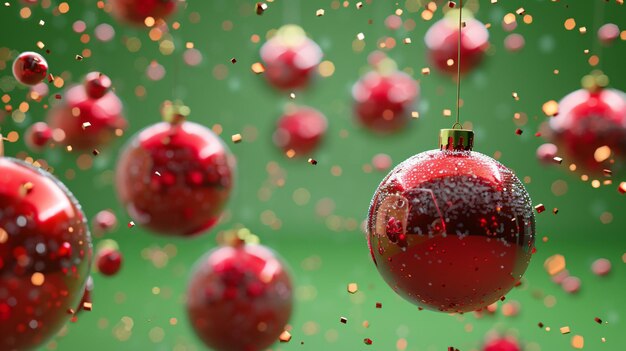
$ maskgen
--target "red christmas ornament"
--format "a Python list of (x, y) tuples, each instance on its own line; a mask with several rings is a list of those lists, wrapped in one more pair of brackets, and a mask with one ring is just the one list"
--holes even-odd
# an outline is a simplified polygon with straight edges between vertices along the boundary
[(578, 168), (595, 175), (602, 175), (604, 169), (610, 169), (614, 171), (620, 171), (626, 159), (626, 94), (618, 90), (604, 88), (608, 83), (608, 78), (600, 73), (595, 73), (584, 78), (583, 83), (584, 89), (577, 90), (567, 95), (560, 101), (558, 114), (550, 119), (549, 124), (550, 132), (547, 136), (549, 140), (558, 146), (566, 162), (576, 164)]
[(145, 25), (146, 18), (150, 17), (156, 20), (164, 20), (175, 12), (176, 10), (178, 0), (110, 0), (113, 15), (118, 19), (124, 22), (136, 25)]
[(123, 259), (120, 251), (117, 248), (107, 247), (98, 251), (96, 257), (96, 264), (99, 272), (106, 276), (111, 276), (116, 275), (119, 271), (121, 267)]
[(15, 79), (19, 82), (26, 85), (35, 85), (47, 77), (48, 66), (47, 62), (40, 54), (33, 52), (23, 52), (14, 60), (12, 69)]
[(44, 122), (36, 122), (29, 127), (26, 132), (25, 137), (25, 143), (30, 149), (35, 151), (39, 151), (45, 147), (49, 142), (52, 138), (53, 134), (52, 129)]
[(473, 132), (466, 130), (443, 129), (441, 137), (441, 149), (424, 152), (411, 157), (393, 169), (380, 185), (374, 195), (369, 212), (367, 229), (370, 251), (378, 270), (390, 287), (404, 298), (424, 308), (446, 312), (466, 312), (482, 309), (502, 297), (519, 281), (529, 262), (534, 245), (535, 231), (534, 216), (530, 198), (523, 185), (511, 170), (485, 155), (472, 151)]
[[(442, 19), (434, 23), (428, 30), (425, 36), (425, 42), (427, 47), (429, 60), (440, 72), (456, 75), (457, 71), (458, 45), (459, 26), (458, 19), (458, 10), (450, 10)], [(461, 73), (466, 73), (476, 67), (482, 60), (484, 53), (489, 46), (489, 34), (484, 24), (474, 18), (470, 11), (463, 9), (463, 21), (465, 24), (461, 31), (461, 57), (462, 57), (460, 69)]]
[(164, 109), (164, 114), (171, 122), (162, 122), (148, 127), (133, 137), (120, 156), (116, 171), (116, 180), (118, 196), (135, 222), (161, 234), (184, 236), (192, 236), (208, 230), (216, 224), (228, 199), (233, 185), (234, 159), (227, 147), (211, 130), (199, 124), (184, 121), (184, 117), (188, 112), (188, 108), (168, 103)]
[(375, 132), (382, 133), (390, 133), (401, 129), (411, 118), (411, 113), (415, 108), (419, 93), (419, 88), (416, 82), (407, 74), (398, 70), (394, 61), (388, 58), (380, 58), (377, 52), (370, 56), (370, 62), (376, 70), (368, 73), (355, 84), (352, 89), (352, 95), (355, 103), (354, 110), (358, 120), (365, 127)]
[(277, 124), (277, 128), (273, 135), (273, 140), (275, 144), (285, 152), (292, 150), (298, 155), (306, 155), (311, 153), (315, 150), (322, 140), (327, 128), (327, 119), (323, 114), (314, 108), (302, 106), (303, 107), (289, 106), (286, 113), (280, 119)]
[(290, 317), (292, 309), (292, 283), (282, 261), (269, 249), (259, 244), (245, 244), (239, 243), (232, 246), (221, 247), (210, 252), (198, 261), (187, 290), (187, 310), (190, 322), (197, 335), (208, 347), (217, 351), (257, 351), (264, 350), (277, 341)]
[(48, 173), (22, 161), (10, 158), (0, 157), (0, 349), (13, 351), (36, 348), (55, 335), (70, 318), (82, 295), (85, 282), (88, 277), (92, 254), (91, 241), (85, 217), (77, 201), (65, 186)]
[(318, 65), (321, 61), (323, 54), (319, 46), (312, 40), (307, 37), (304, 31), (301, 27), (294, 25), (285, 25), (278, 30), (275, 36), (266, 42), (261, 48), (260, 55), (265, 67), (264, 75), (269, 83), (276, 88), (284, 90), (304, 88), (308, 85)]
[(83, 85), (76, 85), (68, 89), (63, 95), (63, 101), (52, 109), (47, 117), (48, 123), (53, 130), (60, 130), (61, 140), (56, 140), (66, 145), (70, 145), (73, 149), (91, 151), (95, 148), (106, 146), (116, 137), (122, 135), (127, 123), (122, 113), (122, 103), (115, 93), (108, 90), (110, 83), (109, 78), (100, 72), (92, 72), (87, 75)]
[(521, 351), (522, 349), (519, 344), (514, 338), (510, 337), (496, 337), (486, 342), (481, 351)]

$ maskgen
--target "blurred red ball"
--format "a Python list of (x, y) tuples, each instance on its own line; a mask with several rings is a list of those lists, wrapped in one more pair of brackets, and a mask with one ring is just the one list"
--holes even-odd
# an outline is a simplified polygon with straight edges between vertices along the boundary
[(610, 44), (616, 40), (620, 35), (620, 30), (618, 26), (612, 23), (607, 23), (600, 27), (597, 34), (599, 39), (602, 43), (606, 45)]
[(283, 262), (269, 249), (261, 245), (241, 245), (233, 247), (221, 247), (210, 252), (198, 261), (187, 290), (187, 310), (189, 319), (194, 330), (198, 336), (208, 347), (217, 351), (257, 351), (264, 350), (276, 341), (288, 322), (292, 311), (292, 283)]
[(382, 70), (369, 72), (352, 87), (352, 95), (355, 103), (354, 108), (357, 119), (364, 126), (372, 131), (385, 134), (400, 130), (411, 118), (411, 113), (415, 107), (419, 94), (419, 88), (416, 82), (406, 73), (392, 69), (386, 72)]
[(294, 150), (296, 155), (307, 155), (313, 152), (318, 146), (323, 138), (327, 128), (327, 119), (323, 114), (314, 108), (303, 106), (290, 108), (278, 121), (276, 130), (273, 135), (273, 140), (275, 144), (285, 152), (289, 150)]
[(519, 344), (514, 338), (510, 337), (498, 337), (490, 340), (483, 346), (482, 351), (523, 351)]
[(121, 153), (116, 170), (116, 187), (119, 198), (134, 221), (157, 233), (182, 236), (191, 236), (207, 231), (217, 223), (230, 195), (234, 179), (234, 158), (224, 143), (209, 129), (199, 124), (184, 121), (179, 123), (172, 124), (164, 122), (149, 126), (135, 135)]
[(0, 349), (13, 351), (36, 348), (55, 335), (70, 318), (73, 310), (81, 298), (85, 282), (88, 276), (92, 257), (91, 239), (81, 207), (65, 186), (48, 173), (16, 159), (0, 157)]
[(309, 84), (323, 56), (321, 49), (314, 41), (308, 38), (302, 28), (294, 25), (287, 25), (280, 28), (274, 37), (268, 40), (262, 47), (260, 53), (261, 58), (265, 66), (265, 70), (264, 74), (267, 81), (273, 86), (278, 89), (284, 90), (304, 88)]
[(613, 89), (603, 89), (596, 91), (589, 91), (585, 89), (580, 89), (565, 96), (559, 103), (559, 114), (549, 120), (550, 132), (548, 136), (549, 140), (558, 146), (560, 151), (567, 162), (576, 164), (578, 168), (595, 175), (602, 175), (604, 169), (611, 169), (615, 172), (623, 168), (626, 157), (626, 93)]
[[(450, 11), (444, 18), (434, 23), (428, 30), (425, 36), (425, 41), (427, 48), (429, 59), (434, 66), (442, 72), (454, 75), (457, 73), (458, 39), (459, 32), (458, 15), (458, 11)], [(489, 46), (489, 33), (484, 24), (472, 17), (468, 10), (463, 11), (465, 25), (462, 29), (461, 38), (461, 62), (460, 69), (461, 73), (466, 73), (476, 67), (483, 59), (484, 53)]]
[(109, 77), (105, 75), (100, 72), (91, 72), (86, 75), (84, 81), (85, 89), (87, 96), (93, 99), (98, 99), (104, 96), (108, 92), (111, 87), (112, 83)]
[(45, 79), (48, 71), (48, 63), (40, 54), (33, 52), (22, 52), (15, 60), (12, 67), (13, 75), (18, 82), (27, 85), (35, 85)]
[(557, 146), (551, 143), (544, 143), (537, 148), (536, 155), (539, 160), (543, 163), (550, 164), (554, 164), (555, 162), (553, 158), (557, 156), (558, 150)]
[(530, 260), (535, 238), (535, 223), (531, 200), (523, 185), (511, 170), (494, 160), (479, 153), (467, 151), (458, 152), (434, 150), (421, 153), (406, 160), (390, 172), (377, 189), (370, 206), (367, 229), (370, 252), (379, 272), (392, 289), (406, 299), (424, 308), (446, 312), (468, 312), (484, 308), (501, 298), (518, 283)]
[(113, 15), (121, 21), (137, 25), (144, 25), (146, 18), (151, 17), (156, 20), (164, 20), (175, 12), (176, 10), (178, 0), (109, 0), (112, 10)]
[(112, 276), (118, 273), (121, 268), (123, 259), (121, 252), (118, 249), (110, 247), (105, 247), (97, 251), (96, 258), (96, 263), (98, 271), (102, 274), (106, 276)]
[[(93, 74), (99, 75), (102, 82), (109, 80), (99, 72), (92, 72), (87, 77), (86, 84), (71, 86), (63, 95), (63, 100), (50, 111), (47, 117), (48, 124), (54, 130), (60, 130), (62, 139), (58, 141), (77, 150), (91, 151), (95, 148), (107, 146), (116, 137), (121, 136), (127, 126), (127, 122), (123, 115), (123, 107), (122, 103), (115, 93), (111, 91), (106, 92), (98, 98), (94, 97), (102, 93), (103, 88), (96, 88), (93, 82)], [(90, 97), (89, 93), (94, 94)]]
[(27, 129), (25, 135), (25, 142), (28, 147), (34, 151), (38, 151), (45, 147), (49, 143), (53, 136), (52, 129), (44, 122), (36, 122)]

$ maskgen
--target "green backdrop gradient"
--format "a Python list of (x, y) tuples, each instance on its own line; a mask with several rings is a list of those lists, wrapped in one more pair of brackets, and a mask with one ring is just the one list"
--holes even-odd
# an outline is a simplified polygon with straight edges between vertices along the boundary
[[(347, 8), (331, 9), (331, 1), (275, 1), (261, 17), (253, 13), (254, 1), (226, 0), (190, 1), (175, 17), (183, 26), (172, 33), (177, 48), (172, 56), (163, 56), (146, 30), (121, 26), (96, 6), (96, 0), (70, 1), (70, 12), (54, 17), (51, 9), (34, 8), (30, 19), (19, 18), (19, 1), (9, 0), (11, 7), (0, 6), (0, 46), (18, 52), (37, 49), (36, 42), (42, 40), (52, 52), (46, 56), (53, 74), (63, 74), (67, 85), (94, 69), (109, 74), (123, 103), (130, 126), (123, 141), (147, 125), (160, 121), (159, 106), (165, 99), (183, 99), (192, 110), (190, 120), (209, 126), (221, 124), (222, 136), (238, 160), (236, 189), (228, 206), (226, 220), (211, 232), (190, 240), (160, 237), (138, 228), (127, 229), (129, 218), (115, 197), (112, 173), (122, 141), (97, 156), (92, 170), (78, 171), (74, 155), (52, 149), (33, 156), (48, 159), (60, 179), (75, 193), (89, 218), (102, 209), (112, 208), (121, 224), (108, 238), (118, 241), (126, 260), (118, 276), (107, 278), (95, 273), (94, 308), (86, 312), (47, 348), (61, 350), (200, 350), (205, 347), (197, 340), (186, 319), (184, 305), (186, 285), (195, 260), (215, 246), (215, 232), (243, 223), (290, 263), (296, 288), (296, 300), (291, 343), (275, 344), (273, 350), (396, 350), (396, 340), (406, 338), (409, 351), (440, 351), (452, 346), (464, 351), (478, 349), (485, 333), (492, 329), (515, 332), (529, 351), (569, 350), (572, 335), (585, 336), (585, 350), (624, 350), (626, 272), (622, 258), (626, 248), (626, 195), (618, 194), (615, 184), (596, 189), (563, 166), (543, 167), (535, 159), (536, 148), (543, 141), (533, 135), (546, 118), (540, 109), (544, 101), (555, 100), (580, 87), (580, 78), (591, 70), (584, 49), (591, 49), (595, 37), (594, 8), (606, 7), (600, 23), (612, 22), (626, 28), (626, 6), (600, 0), (523, 1), (501, 0), (496, 4), (481, 0), (477, 18), (490, 24), (490, 55), (479, 69), (463, 78), (462, 120), (472, 122), (476, 137), (476, 150), (491, 156), (500, 151), (500, 161), (516, 171), (520, 179), (530, 178), (527, 188), (535, 204), (560, 208), (557, 216), (549, 210), (537, 216), (537, 251), (525, 276), (525, 283), (506, 296), (521, 303), (521, 313), (515, 317), (494, 316), (478, 319), (472, 314), (453, 316), (419, 309), (396, 296), (380, 277), (372, 263), (360, 225), (383, 172), (365, 173), (362, 168), (377, 152), (391, 155), (394, 165), (416, 153), (435, 148), (439, 129), (452, 126), (452, 119), (443, 117), (441, 110), (455, 107), (455, 84), (434, 70), (426, 77), (419, 73), (427, 65), (423, 37), (432, 21), (422, 20), (419, 13), (405, 11), (401, 17), (418, 23), (411, 32), (387, 30), (383, 20), (406, 2), (368, 0), (360, 11), (351, 0)], [(271, 143), (272, 128), (289, 98), (287, 93), (278, 93), (250, 70), (267, 32), (286, 23), (299, 23), (320, 46), (336, 70), (330, 78), (319, 78), (309, 90), (297, 92), (295, 102), (316, 107), (330, 119), (325, 144), (316, 152), (317, 166), (284, 157)], [(412, 69), (421, 86), (420, 117), (399, 134), (383, 137), (371, 134), (353, 123), (350, 87), (367, 68), (367, 54), (376, 48), (377, 38), (391, 36), (399, 43), (388, 53), (402, 69)], [(568, 296), (543, 270), (543, 260), (556, 253), (565, 255), (570, 273), (583, 279), (580, 293)], [(618, 39), (611, 47), (602, 48), (601, 61), (613, 87), (626, 91), (626, 42)], [(519, 16), (516, 32), (524, 36), (527, 44), (518, 54), (505, 51), (502, 17), (521, 7), (534, 17), (531, 25), (524, 24)], [(9, 115), (0, 120), (2, 132), (24, 131), (27, 126), (46, 117), (42, 104), (32, 103), (24, 121), (16, 124)], [(260, 201), (258, 191), (268, 180), (267, 163), (275, 162), (285, 171), (285, 186), (273, 188), (270, 200)], [(24, 99), (26, 88), (13, 86), (9, 59), (0, 70), (0, 88), (11, 97), (14, 108)], [(142, 250), (174, 244), (177, 251), (164, 268), (157, 268), (142, 256)], [(201, 65), (192, 68), (181, 62), (186, 41), (204, 54)], [(114, 25), (116, 37), (106, 44), (96, 40), (92, 33), (99, 22)], [(590, 264), (600, 256), (611, 260), (614, 269), (608, 277), (592, 275)], [(147, 65), (155, 59), (168, 70), (163, 80), (151, 82), (144, 73)], [(125, 316), (133, 319), (132, 334), (122, 342), (112, 332)], [(85, 21), (91, 42), (83, 45), (70, 27), (78, 19)], [(329, 197), (335, 204), (331, 217), (316, 214), (316, 203)], [(529, 117), (522, 136), (515, 136), (514, 112), (524, 112)], [(278, 231), (262, 223), (261, 213), (271, 210), (282, 224)], [(293, 192), (304, 187), (310, 194), (308, 205), (295, 205)], [(131, 53), (122, 42), (131, 36), (141, 39), (141, 51)], [(550, 190), (555, 180), (567, 181), (568, 192), (558, 197)], [(356, 53), (351, 46), (358, 32), (365, 33), (365, 50)], [(25, 149), (23, 140), (5, 146), (9, 156)], [(359, 222), (355, 229), (332, 230), (334, 223)], [(212, 72), (218, 64), (228, 71), (225, 79), (217, 80)], [(93, 56), (78, 62), (73, 58), (85, 48), (92, 49)], [(563, 27), (566, 18), (576, 18), (577, 28), (569, 32)], [(357, 281), (360, 292), (349, 296), (345, 285)], [(230, 135), (243, 132), (244, 142), (233, 145)], [(139, 98), (133, 93), (138, 85), (146, 87), (146, 97)], [(606, 212), (613, 214), (612, 222), (603, 225), (599, 217)], [(200, 14), (201, 21), (193, 25), (188, 19), (192, 12)], [(304, 263), (319, 259), (320, 266), (312, 271)], [(557, 328), (570, 325), (573, 334), (562, 335)], [(557, 299), (553, 308), (544, 304), (546, 295)], [(222, 30), (223, 21), (232, 21), (232, 31)], [(332, 166), (341, 166), (341, 176), (331, 175)], [(74, 180), (64, 176), (69, 168), (77, 171)], [(537, 326), (539, 321), (552, 328), (549, 333)], [(319, 7), (327, 10), (323, 17), (314, 16)], [(259, 43), (251, 43), (253, 33), (262, 36)], [(366, 336), (375, 342), (370, 347), (362, 343)], [(587, 34), (579, 34), (578, 26), (587, 26)], [(600, 325), (593, 321), (596, 316), (609, 323)], [(402, 43), (404, 37), (413, 38), (410, 46)], [(348, 317), (347, 325), (339, 323), (340, 316)], [(375, 309), (375, 302), (383, 302), (383, 309)], [(519, 102), (512, 99), (512, 92), (518, 92)], [(159, 328), (165, 336), (157, 343)], [(170, 318), (177, 318), (178, 324), (170, 325)], [(60, 91), (52, 87), (50, 96)], [(361, 326), (368, 319), (369, 329)]]

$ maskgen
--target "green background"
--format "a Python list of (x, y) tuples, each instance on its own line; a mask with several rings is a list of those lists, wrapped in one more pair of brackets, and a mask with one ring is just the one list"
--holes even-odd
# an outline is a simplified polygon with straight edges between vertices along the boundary
[[(396, 350), (397, 339), (406, 338), (409, 350), (478, 349), (486, 333), (491, 330), (517, 335), (527, 350), (569, 350), (572, 335), (584, 335), (586, 350), (623, 350), (626, 344), (624, 291), (626, 284), (624, 270), (626, 196), (618, 193), (616, 183), (596, 189), (563, 166), (543, 167), (535, 159), (535, 148), (544, 141), (533, 135), (546, 119), (540, 108), (545, 101), (557, 100), (579, 87), (580, 78), (591, 70), (584, 49), (599, 50), (603, 70), (609, 75), (613, 87), (626, 91), (625, 44), (619, 39), (609, 48), (594, 44), (597, 24), (612, 22), (626, 28), (626, 8), (613, 0), (539, 1), (481, 1), (477, 19), (490, 24), (490, 54), (480, 68), (463, 79), (462, 121), (471, 121), (476, 135), (476, 150), (499, 159), (524, 179), (535, 204), (544, 203), (549, 210), (537, 216), (537, 251), (525, 276), (525, 284), (507, 295), (507, 301), (519, 301), (521, 309), (517, 317), (504, 317), (501, 312), (479, 319), (472, 314), (453, 316), (419, 309), (396, 296), (384, 283), (371, 262), (361, 226), (372, 194), (385, 172), (364, 172), (363, 168), (377, 153), (387, 153), (395, 164), (416, 153), (435, 148), (439, 129), (451, 126), (453, 120), (443, 117), (441, 110), (455, 107), (455, 84), (434, 70), (426, 77), (419, 73), (427, 64), (423, 37), (428, 27), (443, 14), (438, 9), (432, 22), (422, 20), (419, 13), (407, 11), (419, 1), (366, 1), (359, 11), (354, 0), (334, 10), (331, 1), (274, 1), (263, 16), (254, 15), (254, 1), (191, 1), (173, 17), (183, 25), (172, 33), (177, 50), (170, 56), (162, 55), (146, 30), (122, 26), (96, 6), (96, 1), (70, 1), (70, 12), (54, 16), (55, 0), (47, 10), (35, 6), (29, 19), (19, 18), (20, 2), (9, 0), (11, 7), (0, 6), (0, 45), (4, 53), (0, 86), (15, 108), (26, 97), (27, 89), (14, 85), (6, 52), (39, 51), (34, 43), (41, 40), (52, 53), (46, 56), (52, 73), (63, 76), (67, 85), (93, 69), (109, 74), (124, 105), (129, 125), (124, 141), (141, 128), (160, 120), (159, 105), (166, 99), (182, 98), (192, 109), (191, 120), (210, 126), (221, 124), (223, 137), (238, 160), (238, 180), (223, 223), (209, 233), (189, 240), (158, 237), (138, 227), (127, 229), (128, 216), (117, 203), (111, 178), (121, 141), (98, 156), (90, 170), (78, 170), (75, 156), (57, 149), (30, 156), (48, 160), (61, 180), (76, 194), (89, 218), (102, 209), (112, 208), (121, 222), (117, 230), (106, 237), (118, 241), (126, 260), (120, 273), (110, 279), (95, 273), (94, 310), (82, 314), (46, 347), (58, 350), (203, 350), (187, 322), (184, 310), (185, 287), (195, 260), (215, 246), (215, 233), (243, 223), (290, 264), (295, 285), (296, 302), (291, 343), (274, 345), (274, 350)], [(310, 166), (305, 159), (288, 160), (270, 143), (273, 126), (289, 98), (287, 93), (278, 93), (250, 70), (268, 31), (286, 23), (299, 23), (320, 46), (336, 70), (331, 77), (318, 79), (308, 90), (296, 93), (295, 102), (316, 107), (328, 117), (329, 128), (324, 145), (316, 152), (317, 166)], [(394, 37), (398, 44), (386, 53), (421, 82), (420, 117), (400, 133), (385, 137), (376, 136), (355, 125), (351, 112), (350, 86), (368, 69), (366, 58), (382, 36)], [(583, 285), (578, 295), (567, 295), (543, 270), (544, 259), (557, 253), (565, 256), (570, 274), (580, 277)], [(519, 16), (516, 31), (527, 40), (523, 51), (512, 54), (504, 49), (503, 16), (523, 6), (534, 22), (525, 25)], [(44, 105), (32, 102), (23, 122), (16, 124), (10, 114), (0, 120), (3, 133), (24, 131), (28, 125), (45, 117)], [(272, 181), (266, 167), (272, 161), (280, 167), (285, 180), (284, 187), (271, 186), (270, 199), (260, 200), (258, 191)], [(417, 22), (413, 31), (386, 29), (384, 19), (398, 8), (405, 10), (401, 17)], [(200, 66), (188, 67), (181, 60), (186, 42), (192, 42), (204, 56)], [(115, 39), (104, 44), (93, 37), (94, 27), (101, 22), (115, 26)], [(592, 275), (590, 264), (600, 256), (610, 259), (614, 268), (608, 277)], [(150, 81), (144, 71), (154, 59), (168, 71), (161, 81)], [(78, 19), (85, 21), (92, 41), (84, 45), (70, 27)], [(148, 251), (171, 253), (166, 265), (158, 268), (144, 257)], [(141, 51), (131, 53), (123, 43), (132, 36), (141, 40)], [(118, 340), (115, 331), (132, 319), (132, 330), (125, 340)], [(351, 48), (358, 32), (365, 33), (365, 49), (358, 53)], [(22, 139), (6, 146), (8, 156), (26, 150)], [(294, 191), (309, 193), (311, 198), (305, 205), (294, 204)], [(272, 228), (261, 221), (262, 215), (279, 219), (281, 228)], [(515, 112), (525, 113), (529, 121), (521, 127), (512, 119)], [(87, 47), (93, 56), (77, 62), (73, 57)], [(575, 18), (578, 28), (568, 32), (563, 25), (567, 18)], [(349, 282), (359, 283), (359, 292), (350, 296), (345, 289)], [(554, 195), (555, 182), (568, 186), (565, 194)], [(228, 70), (225, 79), (215, 79), (215, 67)], [(231, 144), (231, 134), (243, 133), (243, 143)], [(319, 216), (316, 206), (333, 209), (330, 216)], [(141, 99), (133, 93), (140, 84), (148, 92)], [(562, 336), (557, 328), (570, 325), (572, 334)], [(331, 167), (341, 167), (341, 176), (331, 175)], [(193, 13), (201, 15), (198, 24), (189, 20)], [(549, 332), (537, 327), (538, 321), (553, 329)], [(232, 21), (232, 30), (223, 30), (224, 21)], [(260, 43), (251, 43), (253, 33), (261, 36)], [(327, 10), (323, 17), (314, 16), (318, 8)], [(366, 336), (375, 342), (369, 347), (362, 343)], [(600, 325), (593, 321), (596, 316), (609, 323)], [(410, 45), (401, 44), (404, 37), (413, 38)], [(68, 180), (66, 171), (75, 170), (75, 177)], [(578, 33), (579, 26), (587, 26), (587, 34)], [(339, 323), (341, 315), (349, 318), (346, 325)], [(516, 127), (525, 130), (522, 136), (515, 135)], [(375, 302), (383, 302), (383, 309), (375, 309)], [(512, 99), (512, 92), (518, 92), (519, 102)], [(62, 90), (51, 87), (51, 96)]]

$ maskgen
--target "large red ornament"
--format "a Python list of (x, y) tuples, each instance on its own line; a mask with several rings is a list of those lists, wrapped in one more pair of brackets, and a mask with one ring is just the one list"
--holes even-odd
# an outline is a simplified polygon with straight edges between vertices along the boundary
[(70, 318), (83, 294), (83, 288), (88, 277), (92, 255), (91, 241), (85, 217), (77, 201), (65, 186), (48, 173), (16, 159), (0, 157), (0, 349), (9, 351), (34, 349), (56, 334)]
[(265, 66), (265, 70), (264, 74), (268, 82), (277, 89), (285, 90), (303, 88), (307, 86), (314, 75), (315, 70), (322, 59), (323, 54), (319, 46), (312, 40), (307, 37), (304, 31), (301, 27), (294, 25), (285, 25), (278, 30), (275, 36), (268, 40), (262, 47), (260, 52), (261, 58)]
[(132, 138), (120, 156), (116, 171), (116, 181), (118, 196), (135, 222), (161, 234), (184, 236), (192, 236), (208, 230), (216, 224), (228, 199), (233, 185), (234, 159), (227, 147), (212, 131), (202, 125), (182, 120), (175, 120), (170, 123), (164, 122), (152, 125), (141, 131)]
[(23, 52), (14, 60), (12, 68), (15, 79), (21, 83), (27, 85), (34, 85), (46, 78), (48, 67), (47, 61), (39, 54), (34, 52)]
[(47, 117), (48, 124), (54, 130), (60, 130), (61, 139), (56, 140), (77, 150), (91, 151), (95, 148), (106, 146), (116, 137), (121, 136), (128, 123), (122, 113), (122, 103), (115, 93), (109, 90), (110, 84), (109, 78), (98, 72), (92, 72), (86, 76), (84, 84), (70, 87), (63, 95), (63, 101), (52, 109)]
[(327, 128), (327, 119), (323, 114), (314, 108), (308, 107), (289, 106), (285, 114), (279, 119), (276, 130), (273, 136), (274, 143), (285, 152), (292, 150), (298, 155), (306, 155), (311, 153), (315, 150), (322, 140)]
[(137, 25), (144, 25), (146, 18), (150, 17), (156, 20), (164, 20), (176, 11), (177, 4), (178, 0), (110, 0), (113, 15), (117, 18), (124, 22)]
[(292, 309), (292, 283), (282, 261), (269, 249), (259, 244), (239, 244), (232, 247), (227, 246), (211, 251), (198, 261), (187, 290), (187, 311), (192, 326), (198, 336), (208, 347), (217, 351), (257, 351), (264, 350), (276, 341), (283, 330), (290, 317)]
[(376, 190), (370, 206), (367, 228), (370, 251), (378, 270), (390, 287), (404, 298), (424, 308), (446, 312), (466, 312), (482, 309), (502, 297), (518, 283), (528, 264), (534, 247), (535, 223), (530, 197), (522, 184), (512, 171), (491, 158), (471, 150), (473, 134), (470, 130), (442, 130), (441, 149), (424, 152), (411, 157), (393, 169)]
[[(459, 23), (458, 22), (458, 10), (451, 10), (440, 20), (434, 23), (428, 30), (425, 36), (425, 42), (427, 47), (429, 60), (437, 69), (447, 74), (456, 75), (457, 71)], [(466, 25), (462, 28), (461, 35), (461, 64), (460, 69), (461, 73), (466, 73), (476, 67), (481, 61), (487, 48), (489, 47), (489, 33), (484, 24), (474, 18), (469, 10), (463, 9), (463, 21)]]
[(376, 70), (366, 74), (352, 87), (352, 94), (354, 101), (354, 111), (359, 122), (368, 129), (380, 133), (390, 133), (403, 128), (411, 118), (411, 113), (415, 110), (419, 93), (419, 88), (415, 80), (405, 73), (397, 70), (395, 63), (387, 57), (371, 62)]
[(600, 176), (606, 168), (614, 171), (621, 171), (626, 160), (626, 94), (618, 90), (601, 87), (607, 83), (606, 76), (598, 75), (585, 77), (587, 89), (581, 89), (573, 92), (564, 97), (559, 103), (558, 115), (550, 118), (548, 138), (559, 147), (559, 150), (566, 162), (575, 164), (585, 172)]

